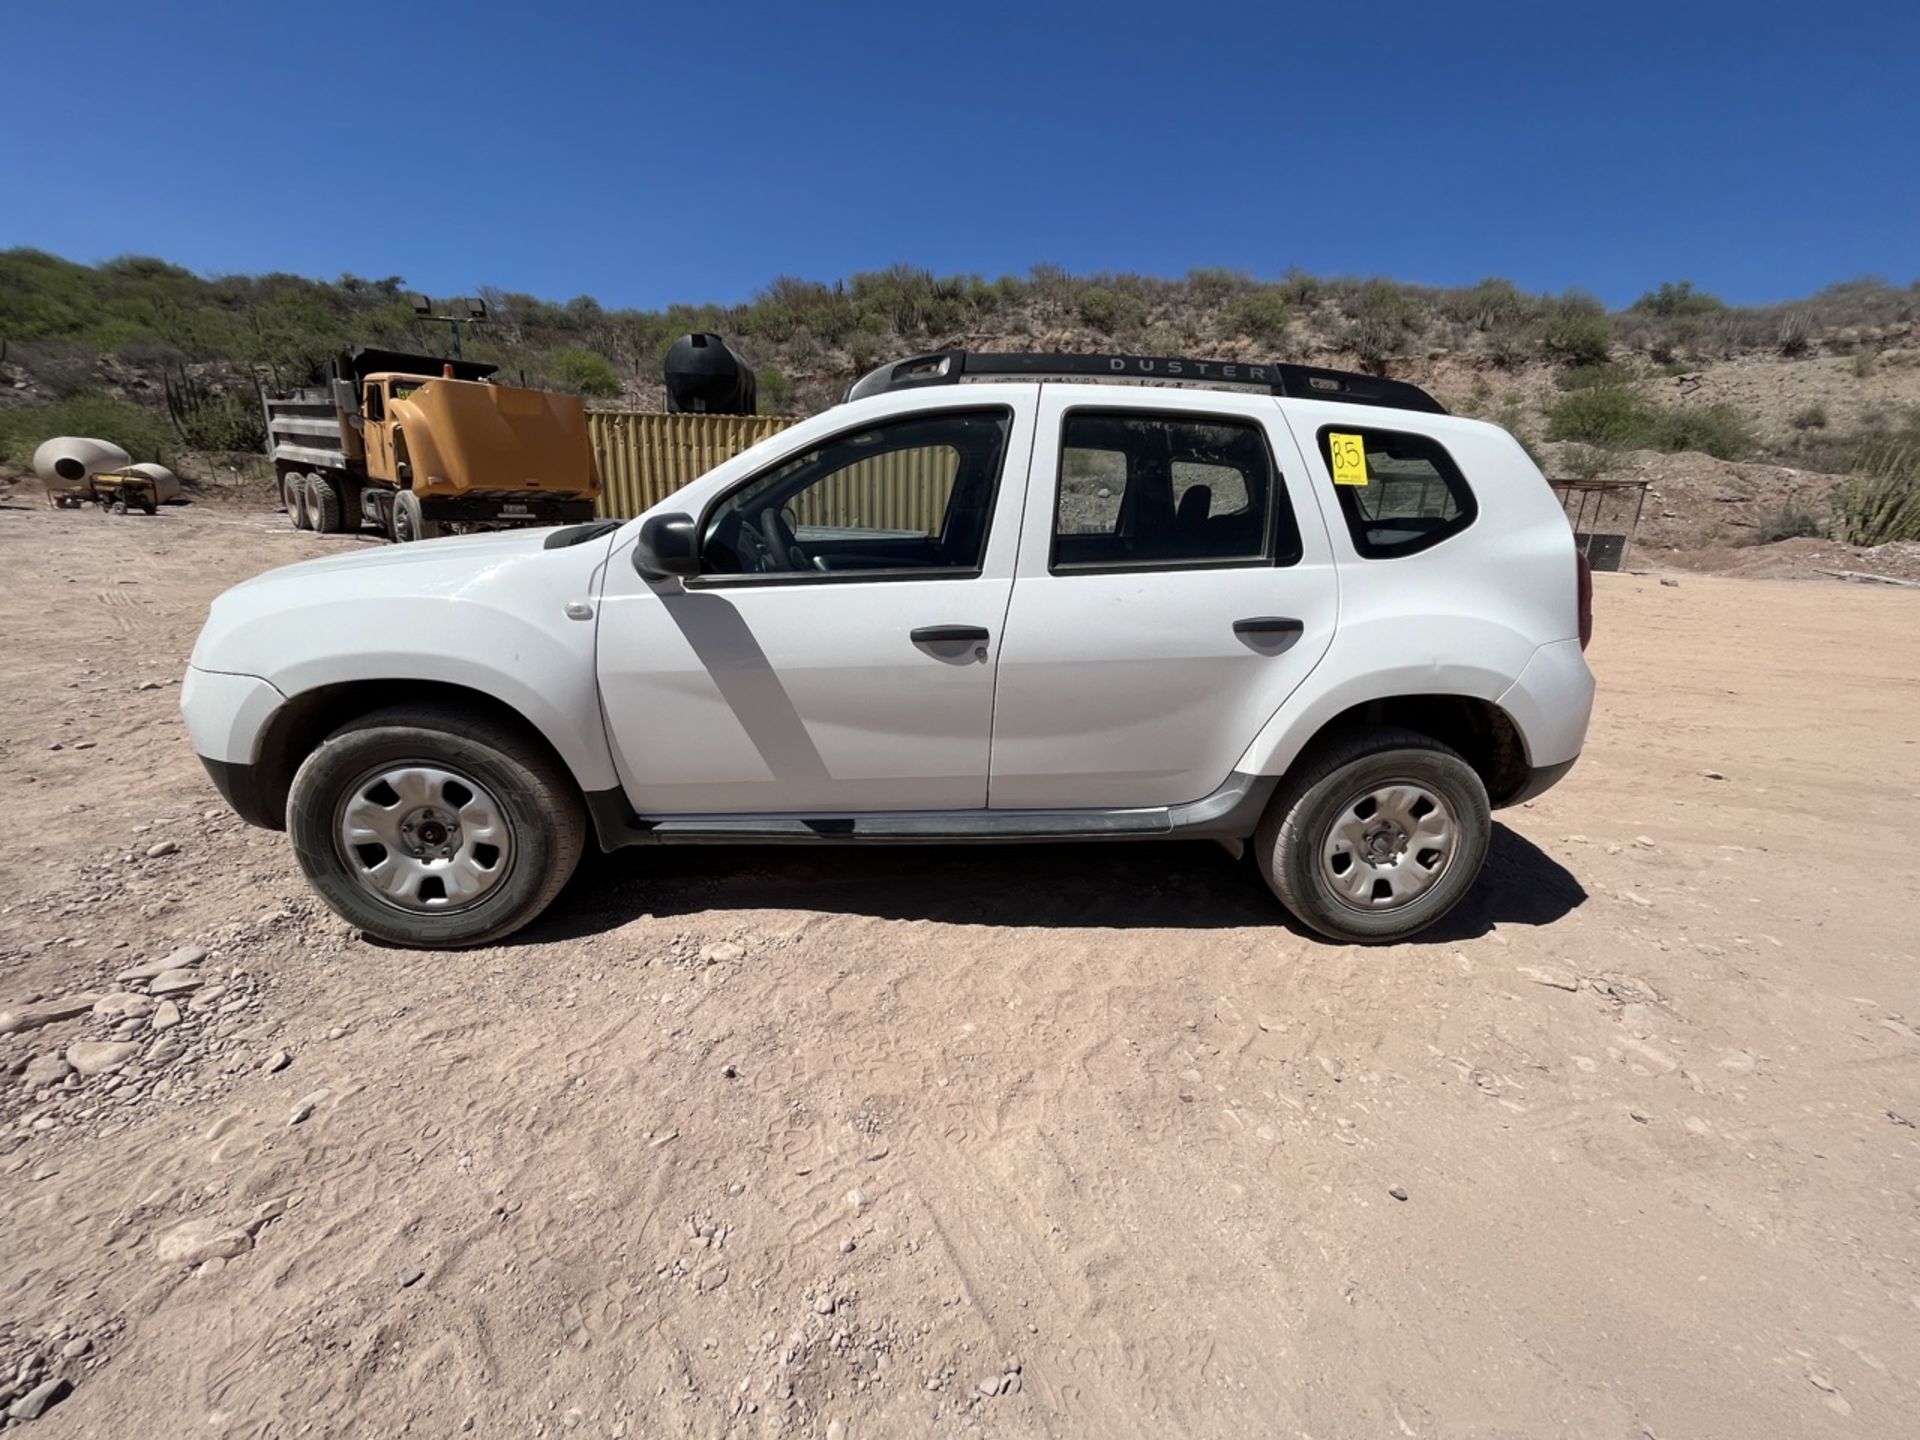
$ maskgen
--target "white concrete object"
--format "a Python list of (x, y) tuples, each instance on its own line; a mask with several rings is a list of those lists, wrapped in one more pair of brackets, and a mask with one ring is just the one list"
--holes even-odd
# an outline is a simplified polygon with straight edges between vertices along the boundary
[(110, 442), (86, 437), (61, 436), (48, 439), (36, 448), (33, 458), (33, 468), (39, 478), (50, 485), (74, 485), (101, 471), (123, 468), (131, 463), (131, 457), (124, 449)]
[(128, 472), (142, 476), (153, 482), (157, 503), (166, 504), (177, 500), (181, 494), (181, 486), (177, 476), (169, 468), (154, 462), (140, 462), (124, 467)]
[[(736, 456), (634, 520), (455, 539), (314, 561), (257, 577), (217, 599), (194, 652), (181, 699), (192, 741), (228, 802), (249, 822), (288, 829), (307, 878), (336, 911), (380, 937), (421, 946), (482, 943), (526, 924), (559, 892), (591, 831), (601, 845), (1203, 838), (1251, 847), (1281, 902), (1321, 933), (1362, 943), (1405, 938), (1444, 915), (1473, 886), (1491, 838), (1490, 810), (1537, 794), (1565, 774), (1581, 750), (1591, 708), (1590, 581), (1555, 495), (1516, 441), (1498, 426), (1449, 416), (1416, 386), (1335, 371), (1118, 356), (987, 356), (954, 351), (884, 366), (852, 387), (848, 401)], [(1085, 383), (1102, 377), (1190, 382), (1204, 389)]]

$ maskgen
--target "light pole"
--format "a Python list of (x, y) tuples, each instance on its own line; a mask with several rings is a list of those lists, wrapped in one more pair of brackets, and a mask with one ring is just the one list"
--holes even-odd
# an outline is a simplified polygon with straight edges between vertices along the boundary
[(451, 328), (453, 359), (462, 359), (461, 327), (486, 322), (488, 315), (486, 303), (478, 297), (462, 297), (448, 302), (450, 307), (464, 309), (465, 314), (443, 314), (436, 311), (434, 302), (423, 293), (411, 293), (407, 297), (417, 319), (447, 323)]

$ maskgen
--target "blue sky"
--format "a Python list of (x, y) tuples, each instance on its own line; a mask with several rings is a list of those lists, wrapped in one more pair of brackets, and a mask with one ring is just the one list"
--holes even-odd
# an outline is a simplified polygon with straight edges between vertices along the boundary
[(10, 58), (0, 161), (0, 246), (30, 245), (83, 261), (147, 252), (207, 272), (396, 275), (440, 295), (492, 284), (560, 300), (582, 292), (617, 305), (742, 300), (779, 273), (826, 280), (904, 260), (942, 272), (1022, 273), (1034, 262), (1175, 276), (1203, 264), (1277, 277), (1290, 267), (1452, 285), (1502, 274), (1531, 289), (1584, 288), (1617, 305), (1664, 279), (1689, 278), (1737, 303), (1785, 299), (1867, 273), (1906, 284), (1920, 273), (1920, 4), (1626, 3), (1030, 3), (1021, 4), (495, 3), (392, 5), (63, 0), (9, 5), (0, 29)]

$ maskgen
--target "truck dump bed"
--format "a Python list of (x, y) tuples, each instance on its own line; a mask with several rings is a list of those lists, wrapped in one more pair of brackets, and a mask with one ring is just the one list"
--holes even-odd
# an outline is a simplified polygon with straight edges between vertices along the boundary
[[(301, 469), (347, 469), (349, 454), (347, 447), (349, 435), (356, 444), (351, 454), (359, 455), (358, 436), (353, 434), (342, 407), (330, 386), (297, 390), (284, 397), (269, 397), (265, 400), (269, 452), (274, 460)], [(350, 396), (345, 410), (352, 409)]]

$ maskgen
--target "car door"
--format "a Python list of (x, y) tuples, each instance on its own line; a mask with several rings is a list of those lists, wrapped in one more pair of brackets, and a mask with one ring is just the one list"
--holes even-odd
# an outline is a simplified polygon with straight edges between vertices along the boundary
[(989, 402), (946, 394), (785, 451), (706, 502), (697, 518), (702, 573), (684, 580), (643, 579), (619, 550), (603, 587), (597, 662), (606, 721), (628, 800), (638, 814), (822, 814), (865, 811), (982, 809), (986, 804), (994, 676), (1011, 583), (1032, 438), (1034, 397)]
[(1081, 808), (1173, 805), (1197, 800), (1224, 784), (1246, 747), (1323, 654), (1333, 635), (1338, 595), (1325, 522), (1305, 485), (1307, 468), (1272, 398), (1216, 392), (1048, 386), (1042, 389), (1023, 535), (997, 680), (990, 792), (991, 808)]
[(391, 480), (395, 477), (390, 431), (386, 408), (386, 381), (369, 380), (363, 386), (362, 429), (367, 474), (374, 479)]

